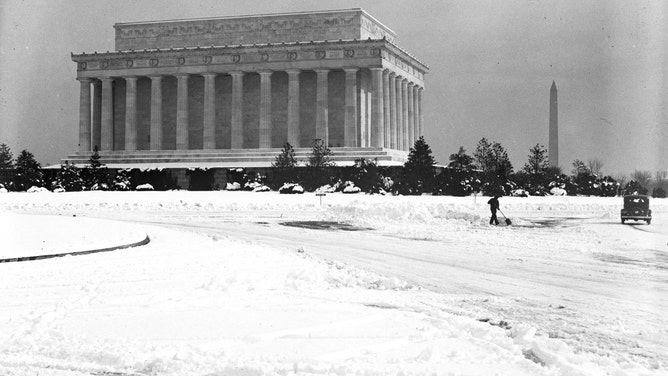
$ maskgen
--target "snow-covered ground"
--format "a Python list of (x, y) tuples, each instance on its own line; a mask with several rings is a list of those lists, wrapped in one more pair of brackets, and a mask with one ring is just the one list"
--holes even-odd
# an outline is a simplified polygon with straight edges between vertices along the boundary
[(331, 194), (323, 197), (269, 193), (168, 191), (162, 192), (1, 193), (0, 199), (0, 258), (20, 257), (47, 250), (57, 254), (101, 248), (149, 235), (150, 244), (111, 252), (0, 264), (0, 375), (343, 375), (662, 375), (668, 373), (668, 199), (652, 199), (653, 224), (620, 225), (621, 198), (543, 197), (501, 199), (501, 210), (514, 221), (512, 226), (488, 226), (487, 197), (407, 197)]

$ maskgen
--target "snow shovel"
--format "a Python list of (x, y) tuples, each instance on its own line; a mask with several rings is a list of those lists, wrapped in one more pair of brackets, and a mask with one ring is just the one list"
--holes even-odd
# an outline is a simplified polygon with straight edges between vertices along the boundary
[(498, 209), (499, 211), (505, 219), (505, 221), (506, 225), (510, 226), (512, 224), (511, 220), (507, 218), (503, 212), (499, 209)]

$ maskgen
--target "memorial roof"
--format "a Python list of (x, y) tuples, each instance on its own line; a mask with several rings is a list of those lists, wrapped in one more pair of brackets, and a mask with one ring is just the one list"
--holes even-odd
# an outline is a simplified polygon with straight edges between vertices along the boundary
[(392, 30), (360, 8), (353, 9), (235, 16), (230, 16), (190, 19), (118, 23), (114, 25), (116, 32), (116, 51), (145, 49), (193, 47), (209, 45), (232, 45), (260, 43), (305, 42), (323, 40), (348, 40), (385, 39), (393, 43), (396, 36)]

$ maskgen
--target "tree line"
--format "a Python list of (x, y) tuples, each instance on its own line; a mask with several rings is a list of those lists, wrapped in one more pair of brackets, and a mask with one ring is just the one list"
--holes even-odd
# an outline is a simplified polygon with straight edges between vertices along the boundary
[[(377, 160), (357, 159), (352, 166), (337, 167), (332, 152), (323, 140), (314, 140), (306, 163), (298, 163), (293, 147), (286, 142), (269, 169), (228, 170), (227, 180), (242, 187), (266, 186), (279, 192), (282, 187), (299, 185), (309, 192), (328, 185), (333, 190), (343, 190), (408, 195), (426, 194), (463, 196), (481, 192), (486, 195), (509, 195), (522, 196), (563, 195), (612, 196), (628, 194), (649, 194), (655, 197), (666, 197), (667, 172), (657, 172), (654, 176), (648, 171), (634, 171), (629, 178), (623, 175), (614, 177), (601, 175), (603, 163), (596, 158), (586, 163), (578, 159), (573, 161), (569, 176), (558, 167), (550, 166), (545, 148), (538, 143), (529, 150), (526, 163), (520, 170), (515, 171), (505, 148), (500, 143), (481, 138), (471, 156), (462, 145), (457, 153), (451, 154), (447, 165), (438, 165), (424, 137), (420, 137), (413, 145), (403, 166), (380, 166)], [(105, 190), (130, 190), (149, 182), (152, 188), (163, 190), (180, 188), (168, 172), (121, 169), (109, 170), (100, 162), (100, 156), (96, 146), (86, 166), (79, 167), (66, 163), (47, 174), (29, 151), (23, 149), (15, 160), (7, 144), (0, 144), (0, 189), (24, 191), (34, 186), (58, 191)], [(191, 179), (191, 189), (215, 189), (212, 171), (196, 170), (188, 172)]]

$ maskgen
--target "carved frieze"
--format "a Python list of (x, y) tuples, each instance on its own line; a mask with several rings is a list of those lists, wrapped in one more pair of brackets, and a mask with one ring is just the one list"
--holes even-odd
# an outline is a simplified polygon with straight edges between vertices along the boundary
[(359, 40), (368, 38), (394, 40), (394, 33), (359, 9), (349, 10), (255, 16), (233, 17), (214, 19), (208, 19), (139, 23), (116, 24), (116, 50), (167, 48), (173, 46), (181, 47), (202, 45), (212, 43), (216, 45), (227, 45), (243, 43), (262, 43), (301, 42), (329, 40)]

